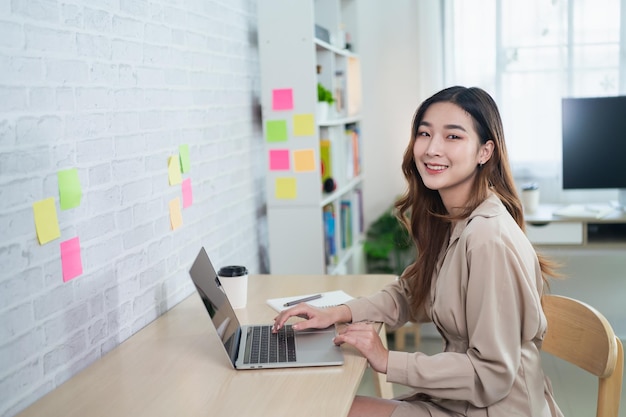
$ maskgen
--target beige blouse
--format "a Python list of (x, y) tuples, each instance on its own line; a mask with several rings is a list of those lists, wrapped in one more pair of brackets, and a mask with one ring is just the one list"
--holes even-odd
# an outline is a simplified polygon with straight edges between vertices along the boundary
[(384, 322), (393, 329), (409, 320), (417, 322), (433, 321), (444, 340), (444, 352), (430, 356), (420, 352), (413, 353), (390, 351), (386, 380), (415, 388), (414, 401), (421, 401), (425, 394), (432, 405), (452, 415), (501, 417), (524, 416), (562, 416), (553, 400), (549, 383), (544, 376), (541, 364), (540, 350), (547, 326), (540, 299), (543, 288), (542, 276), (535, 250), (497, 196), (492, 194), (466, 221), (458, 222), (453, 230), (447, 247), (438, 260), (430, 295), (423, 312), (412, 315), (409, 310), (408, 290), (402, 278), (373, 296), (348, 302), (354, 321), (370, 320)]

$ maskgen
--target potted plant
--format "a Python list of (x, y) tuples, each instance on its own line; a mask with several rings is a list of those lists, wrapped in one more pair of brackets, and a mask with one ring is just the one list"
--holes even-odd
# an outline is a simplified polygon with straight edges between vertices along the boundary
[(328, 119), (330, 112), (331, 105), (334, 104), (335, 100), (330, 90), (327, 89), (320, 83), (317, 84), (318, 100), (318, 109), (317, 116), (319, 120), (324, 120)]
[(408, 233), (404, 226), (400, 223), (394, 214), (393, 209), (389, 209), (382, 214), (378, 219), (371, 224), (367, 231), (364, 246), (368, 273), (393, 273), (399, 276), (403, 271), (413, 260), (412, 242)]

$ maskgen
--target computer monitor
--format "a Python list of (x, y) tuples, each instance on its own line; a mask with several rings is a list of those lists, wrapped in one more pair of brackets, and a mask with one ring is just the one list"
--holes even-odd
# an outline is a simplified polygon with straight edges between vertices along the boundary
[(564, 190), (575, 189), (619, 189), (619, 203), (621, 207), (626, 207), (626, 96), (610, 96), (612, 97), (562, 98), (562, 185)]

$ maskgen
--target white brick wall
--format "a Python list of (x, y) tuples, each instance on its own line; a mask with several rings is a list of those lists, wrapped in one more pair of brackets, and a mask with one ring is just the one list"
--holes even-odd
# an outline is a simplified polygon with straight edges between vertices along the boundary
[[(263, 145), (258, 113), (259, 80), (258, 53), (250, 34), (256, 32), (256, 2), (252, 0), (0, 0), (0, 416), (12, 416), (75, 374), (194, 291), (187, 272), (200, 247), (205, 246), (216, 264), (245, 263), (252, 273), (266, 272), (265, 194)], [(167, 161), (183, 143), (190, 146), (191, 172), (193, 206), (183, 210), (183, 227), (175, 231), (170, 230), (168, 202), (182, 193), (168, 184)], [(61, 233), (61, 238), (41, 246), (36, 239), (32, 206), (34, 202), (54, 196)], [(77, 167), (83, 194), (79, 208), (60, 211), (57, 171)], [(64, 284), (62, 278), (59, 243), (79, 236), (84, 274)]]

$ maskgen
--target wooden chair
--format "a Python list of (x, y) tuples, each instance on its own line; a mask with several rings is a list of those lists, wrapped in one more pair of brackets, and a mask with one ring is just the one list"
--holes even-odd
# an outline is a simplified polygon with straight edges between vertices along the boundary
[(618, 417), (622, 385), (624, 356), (622, 343), (616, 336), (610, 324), (602, 314), (592, 307), (582, 302), (567, 297), (555, 295), (544, 295), (542, 299), (543, 307), (548, 323), (548, 330), (542, 346), (542, 350), (573, 364), (597, 376), (599, 381), (596, 417)]

